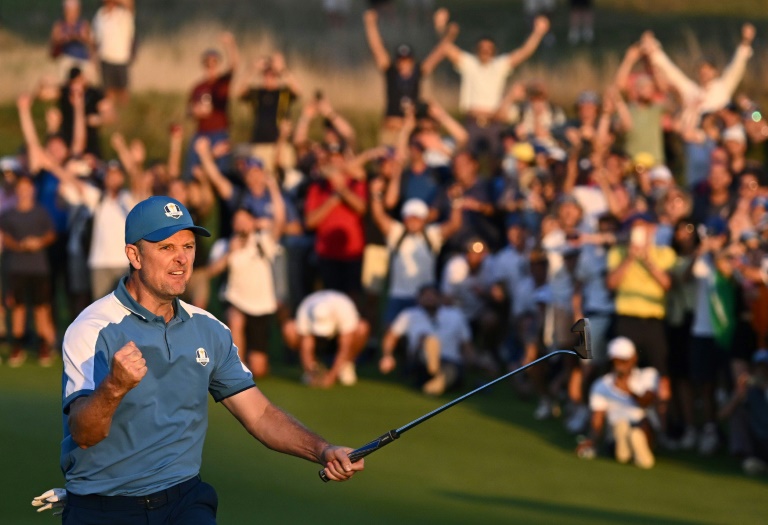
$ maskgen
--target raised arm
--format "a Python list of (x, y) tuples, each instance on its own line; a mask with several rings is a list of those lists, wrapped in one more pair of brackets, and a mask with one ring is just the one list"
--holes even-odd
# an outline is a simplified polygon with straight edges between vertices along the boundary
[(37, 134), (31, 112), (32, 102), (32, 97), (28, 94), (21, 94), (17, 100), (17, 107), (21, 129), (28, 152), (29, 169), (31, 173), (35, 173), (40, 170), (44, 161), (43, 158), (46, 154), (41, 145)]
[(378, 25), (378, 12), (374, 9), (367, 9), (364, 13), (363, 18), (367, 42), (372, 54), (378, 70), (384, 71), (390, 67), (391, 63), (391, 57), (387, 51), (380, 33)]
[(273, 54), (272, 59), (272, 68), (277, 72), (284, 87), (286, 87), (296, 97), (300, 97), (302, 93), (301, 87), (297, 79), (288, 68), (283, 54), (278, 52)]
[(241, 392), (222, 401), (223, 405), (229, 410), (250, 434), (269, 449), (301, 458), (324, 465), (327, 477), (337, 482), (348, 480), (356, 471), (364, 470), (364, 459), (352, 464), (348, 457), (351, 448), (330, 445), (327, 441), (305, 427), (294, 418), (271, 404), (258, 388), (253, 387)]
[(84, 94), (82, 89), (72, 89), (70, 92), (70, 101), (72, 105), (74, 114), (73, 131), (73, 137), (71, 147), (71, 156), (80, 156), (85, 151), (87, 142), (87, 137), (85, 105)]
[(266, 176), (266, 183), (271, 199), (273, 216), (271, 234), (275, 241), (279, 242), (284, 230), (286, 223), (286, 205), (279, 185), (275, 177), (269, 172)]
[(462, 225), (463, 213), (462, 189), (459, 185), (455, 185), (448, 190), (448, 195), (451, 205), (451, 211), (448, 220), (440, 224), (441, 235), (444, 240), (449, 238), (460, 229)]
[(630, 87), (629, 82), (629, 78), (632, 70), (642, 56), (642, 51), (639, 44), (633, 44), (628, 48), (616, 73), (615, 80), (616, 87), (623, 92), (628, 91)]
[(123, 135), (119, 132), (114, 132), (111, 136), (110, 143), (127, 174), (131, 181), (138, 179), (138, 172), (140, 168), (137, 164), (127, 144)]
[(734, 55), (733, 59), (723, 71), (720, 79), (725, 89), (729, 95), (734, 92), (743, 78), (748, 60), (753, 55), (752, 43), (755, 37), (756, 31), (754, 25), (747, 23), (742, 26), (742, 40)]
[(200, 159), (203, 172), (215, 190), (223, 200), (227, 201), (231, 199), (234, 189), (232, 183), (221, 173), (216, 165), (211, 148), (210, 140), (206, 137), (199, 137), (193, 146)]
[(699, 91), (698, 85), (685, 75), (669, 58), (664, 52), (660, 44), (655, 38), (654, 34), (650, 31), (646, 31), (642, 36), (640, 45), (642, 50), (649, 58), (653, 67), (658, 68), (658, 70), (668, 81), (670, 85), (676, 89), (687, 105), (695, 100)]
[(537, 16), (534, 20), (534, 25), (533, 30), (528, 38), (521, 47), (511, 52), (508, 58), (510, 66), (514, 68), (518, 66), (524, 62), (534, 54), (542, 40), (549, 30), (551, 24), (546, 16)]
[(220, 36), (220, 41), (224, 49), (224, 52), (228, 62), (229, 68), (233, 72), (237, 70), (240, 64), (240, 53), (234, 36), (231, 32), (225, 31)]
[(319, 114), (328, 120), (339, 135), (344, 138), (348, 145), (354, 145), (356, 138), (356, 133), (354, 128), (342, 115), (335, 111), (327, 97), (324, 97), (318, 101), (317, 107)]
[(371, 213), (373, 220), (384, 236), (385, 238), (388, 237), (393, 221), (385, 211), (383, 201), (384, 196), (385, 180), (378, 178), (371, 181), (370, 185), (371, 195)]
[(421, 65), (421, 70), (424, 75), (430, 75), (439, 64), (446, 56), (447, 44), (453, 44), (459, 33), (459, 26), (455, 23), (450, 23), (442, 39), (433, 49), (430, 53), (424, 60)]
[(430, 101), (428, 109), (429, 115), (437, 121), (448, 133), (454, 140), (456, 144), (456, 150), (462, 150), (467, 143), (469, 138), (468, 133), (462, 124), (452, 117), (441, 105), (435, 101)]
[(177, 124), (172, 124), (169, 131), (169, 136), (170, 140), (169, 145), (169, 152), (167, 162), (167, 166), (168, 174), (171, 179), (179, 178), (181, 174), (181, 167), (183, 135), (183, 131), (181, 125)]

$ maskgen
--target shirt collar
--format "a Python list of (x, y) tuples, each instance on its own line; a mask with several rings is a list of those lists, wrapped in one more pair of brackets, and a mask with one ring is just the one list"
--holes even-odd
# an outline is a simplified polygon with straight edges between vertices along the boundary
[[(147, 309), (135, 300), (126, 288), (127, 276), (120, 279), (117, 287), (114, 293), (115, 297), (121, 305), (145, 321), (155, 320), (153, 319), (160, 317)], [(173, 303), (175, 315), (173, 319), (177, 318), (182, 321), (187, 321), (190, 317), (189, 313), (181, 306), (181, 302), (178, 298), (174, 298)]]

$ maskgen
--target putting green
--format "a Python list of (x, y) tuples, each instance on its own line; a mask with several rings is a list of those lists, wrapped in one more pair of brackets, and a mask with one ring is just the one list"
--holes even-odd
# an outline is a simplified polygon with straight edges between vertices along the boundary
[[(581, 461), (572, 452), (572, 442), (557, 421), (535, 422), (531, 416), (533, 405), (518, 401), (504, 383), (461, 404), (409, 432), (396, 442), (367, 458), (367, 471), (346, 484), (320, 483), (316, 465), (270, 452), (251, 439), (221, 406), (212, 406), (202, 474), (220, 493), (219, 524), (272, 523), (494, 523), (571, 523), (575, 524), (650, 523), (688, 524), (699, 523), (759, 523), (765, 520), (766, 481), (742, 477), (734, 460), (724, 457), (703, 460), (691, 454), (662, 455), (653, 471), (643, 471), (604, 459)], [(59, 405), (60, 371), (29, 363), (17, 370), (0, 365), (0, 442), (4, 454), (0, 454), (0, 491), (4, 505), (0, 522), (17, 525), (54, 523), (52, 517), (36, 515), (29, 504), (31, 497), (63, 482), (58, 467), (58, 449), (61, 433)], [(358, 386), (324, 391), (309, 390), (299, 384), (297, 371), (278, 367), (278, 376), (261, 381), (261, 387), (273, 401), (331, 440), (357, 447), (391, 428), (401, 426), (448, 400), (430, 400), (397, 383), (380, 380), (372, 369), (363, 368)]]

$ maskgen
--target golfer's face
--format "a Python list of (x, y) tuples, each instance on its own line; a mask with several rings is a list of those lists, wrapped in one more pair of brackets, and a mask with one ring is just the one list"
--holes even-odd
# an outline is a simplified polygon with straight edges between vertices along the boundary
[(183, 230), (162, 241), (155, 243), (147, 242), (143, 243), (141, 255), (141, 280), (151, 293), (162, 299), (169, 299), (183, 294), (191, 277), (195, 253), (195, 234), (188, 230)]

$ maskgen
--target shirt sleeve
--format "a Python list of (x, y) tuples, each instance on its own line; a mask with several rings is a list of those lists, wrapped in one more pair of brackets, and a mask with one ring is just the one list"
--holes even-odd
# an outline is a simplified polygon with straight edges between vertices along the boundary
[(311, 324), (309, 316), (309, 308), (307, 302), (302, 302), (297, 312), (296, 317), (296, 321), (297, 331), (300, 335), (304, 336), (311, 335)]
[(208, 388), (209, 392), (216, 402), (220, 402), (227, 398), (254, 386), (255, 386), (251, 373), (240, 360), (237, 348), (232, 341), (231, 331), (222, 324), (220, 325), (222, 333), (219, 339), (225, 347), (222, 350), (223, 359), (217, 359), (217, 364), (210, 381)]
[(442, 226), (435, 224), (426, 227), (425, 231), (425, 235), (428, 239), (431, 246), (433, 252), (439, 253), (443, 245), (444, 241), (442, 234)]
[(470, 72), (477, 61), (477, 60), (470, 52), (462, 51), (456, 64), (455, 69), (458, 73), (462, 74), (466, 74)]
[(396, 336), (401, 337), (406, 333), (410, 324), (410, 314), (408, 308), (399, 314), (398, 315), (390, 326), (389, 330)]
[(590, 393), (589, 402), (590, 410), (594, 412), (605, 412), (608, 407), (608, 401), (601, 391), (601, 386), (603, 381), (603, 377), (593, 384)]
[(65, 334), (62, 346), (63, 373), (62, 380), (63, 384), (62, 407), (64, 413), (68, 414), (72, 402), (80, 397), (91, 395), (108, 374), (109, 366), (106, 356), (108, 352), (105, 343), (100, 335), (101, 327), (94, 323), (85, 321), (72, 324)]
[(403, 235), (405, 230), (404, 225), (398, 221), (392, 220), (388, 233), (386, 240), (387, 247), (391, 250), (393, 250), (400, 239)]

